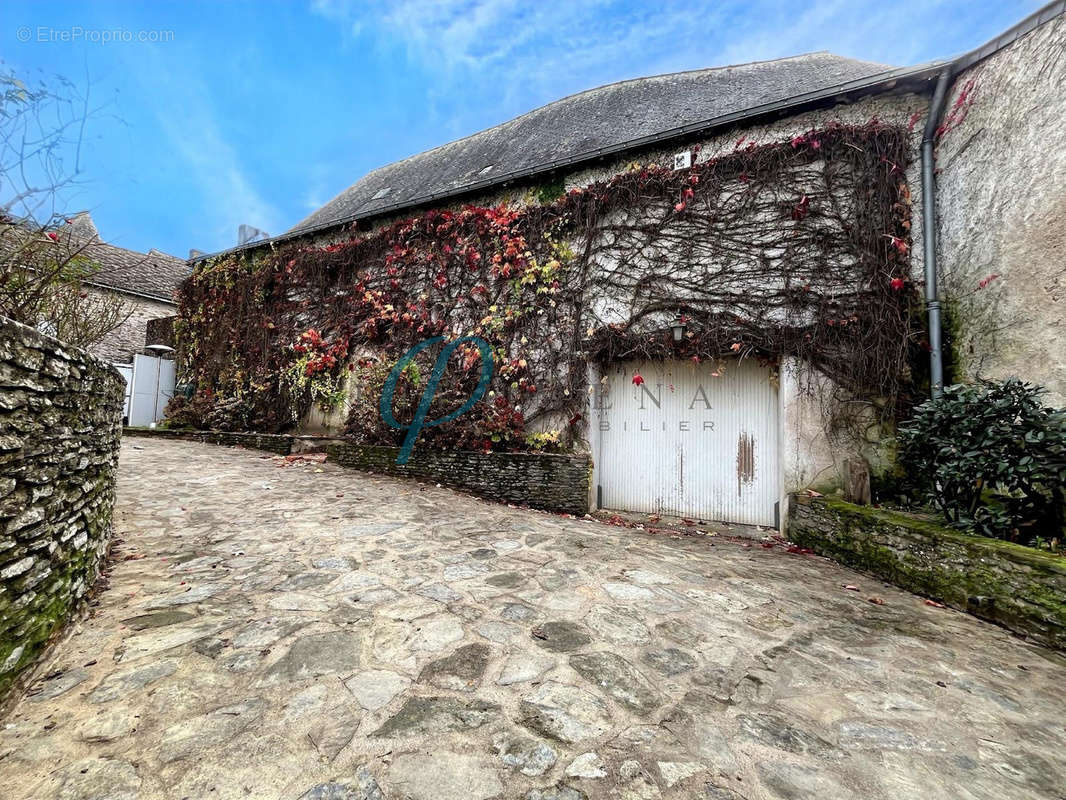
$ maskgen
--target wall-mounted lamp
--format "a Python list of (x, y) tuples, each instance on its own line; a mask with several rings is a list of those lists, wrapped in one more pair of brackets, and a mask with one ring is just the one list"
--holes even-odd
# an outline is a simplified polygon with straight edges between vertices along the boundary
[(683, 341), (687, 329), (686, 318), (679, 310), (671, 326), (672, 336), (674, 343), (679, 343)]

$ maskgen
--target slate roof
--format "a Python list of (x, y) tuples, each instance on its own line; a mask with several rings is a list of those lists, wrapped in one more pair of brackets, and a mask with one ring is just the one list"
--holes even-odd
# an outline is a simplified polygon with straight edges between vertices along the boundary
[(533, 168), (672, 130), (681, 126), (713, 119), (891, 71), (890, 66), (819, 52), (782, 59), (662, 75), (610, 84), (563, 98), (495, 127), (374, 170), (292, 228), (287, 235), (417, 203), (436, 195), (486, 183), (486, 179)]
[[(35, 247), (31, 250), (47, 258), (47, 248), (55, 247), (55, 259), (66, 260), (76, 255), (83, 256), (100, 266), (86, 283), (176, 304), (175, 293), (182, 281), (191, 274), (192, 267), (183, 259), (152, 249), (145, 253), (118, 247), (102, 241), (88, 212), (81, 212), (71, 217), (68, 223), (53, 230), (57, 237), (54, 242), (47, 241), (35, 227), (19, 223), (7, 231), (22, 230), (22, 236), (30, 235), (40, 237), (43, 247)], [(4, 236), (3, 247), (23, 246), (19, 237)]]
[(140, 295), (144, 295), (171, 303), (176, 303), (175, 294), (179, 286), (191, 273), (191, 266), (183, 259), (152, 249), (145, 253), (125, 249), (98, 241), (87, 246), (85, 254), (102, 266), (89, 282), (96, 285)]
[(102, 240), (89, 213), (84, 211), (72, 216), (66, 225), (60, 227), (59, 232), (69, 239), (70, 244), (66, 249), (71, 252), (76, 248), (83, 248), (82, 254), (98, 264), (100, 268), (88, 283), (125, 292), (146, 296), (172, 303), (176, 302), (175, 294), (179, 285), (191, 272), (191, 267), (185, 260), (162, 252), (153, 248), (144, 253), (115, 246)]

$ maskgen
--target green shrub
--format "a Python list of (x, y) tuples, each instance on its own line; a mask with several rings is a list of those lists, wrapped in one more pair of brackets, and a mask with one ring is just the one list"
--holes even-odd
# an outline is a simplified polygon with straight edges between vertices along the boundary
[(1039, 398), (1044, 390), (1013, 378), (1004, 381), (946, 387), (942, 396), (918, 406), (911, 419), (899, 427), (899, 459), (917, 491), (941, 511), (951, 525), (978, 534), (1038, 545), (1062, 537), (1066, 475), (1066, 411), (1045, 407)]

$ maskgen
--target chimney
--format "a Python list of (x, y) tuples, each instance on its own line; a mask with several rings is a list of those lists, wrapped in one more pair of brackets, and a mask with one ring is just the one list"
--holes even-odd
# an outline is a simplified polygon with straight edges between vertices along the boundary
[(240, 224), (238, 234), (238, 246), (244, 245), (253, 242), (269, 238), (269, 234), (266, 232), (247, 224)]
[(99, 235), (97, 229), (88, 211), (82, 211), (67, 219), (69, 230), (72, 237), (77, 240), (84, 241), (99, 240)]

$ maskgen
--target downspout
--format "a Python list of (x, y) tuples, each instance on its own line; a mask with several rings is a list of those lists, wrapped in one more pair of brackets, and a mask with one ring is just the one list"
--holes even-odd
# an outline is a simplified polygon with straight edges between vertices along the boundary
[(940, 73), (930, 105), (924, 130), (921, 151), (922, 173), (922, 220), (924, 252), (925, 294), (928, 321), (930, 352), (930, 380), (932, 397), (937, 398), (943, 393), (943, 360), (941, 310), (938, 291), (937, 247), (936, 238), (936, 209), (935, 162), (934, 150), (936, 134), (945, 104), (948, 86), (953, 75), (953, 66), (949, 65)]

